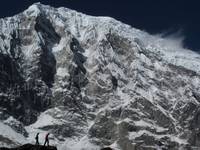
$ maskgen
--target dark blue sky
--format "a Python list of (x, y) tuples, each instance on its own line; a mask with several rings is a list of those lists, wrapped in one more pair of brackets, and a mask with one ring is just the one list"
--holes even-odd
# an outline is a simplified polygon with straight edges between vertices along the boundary
[[(73, 9), (90, 15), (99, 16), (108, 16), (113, 17), (125, 23), (132, 25), (132, 26), (146, 31), (150, 33), (156, 33), (165, 32), (172, 33), (181, 30), (183, 35), (186, 37), (185, 42), (185, 46), (191, 49), (200, 51), (200, 4), (199, 0), (40, 0), (40, 2), (44, 4), (48, 4), (55, 7), (61, 7), (61, 6)], [(11, 16), (24, 10), (30, 5), (35, 2), (38, 2), (38, 0), (5, 0), (1, 2), (0, 9), (0, 17)]]

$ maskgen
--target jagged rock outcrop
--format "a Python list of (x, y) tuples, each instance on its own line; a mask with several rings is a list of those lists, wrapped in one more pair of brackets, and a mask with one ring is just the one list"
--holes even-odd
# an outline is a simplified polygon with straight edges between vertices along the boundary
[(51, 142), (61, 149), (98, 149), (109, 146), (114, 149), (125, 150), (162, 148), (171, 150), (192, 148), (200, 146), (199, 140), (200, 72), (199, 54), (173, 46), (170, 40), (164, 39), (157, 36), (153, 36), (108, 17), (96, 17), (88, 16), (66, 8), (54, 8), (37, 3), (31, 6), (23, 12), (13, 17), (5, 18), (0, 20), (0, 100), (0, 129), (10, 132), (0, 132), (0, 144), (13, 146), (21, 144), (28, 140), (32, 143), (36, 134), (40, 131), (41, 140), (46, 132), (51, 132)]
[(57, 150), (57, 148), (53, 146), (46, 146), (34, 145), (30, 144), (26, 144), (15, 148), (8, 148), (3, 147), (1, 148), (0, 146), (0, 150)]
[(104, 147), (106, 148), (102, 148), (101, 150), (112, 150), (112, 148), (108, 147)]

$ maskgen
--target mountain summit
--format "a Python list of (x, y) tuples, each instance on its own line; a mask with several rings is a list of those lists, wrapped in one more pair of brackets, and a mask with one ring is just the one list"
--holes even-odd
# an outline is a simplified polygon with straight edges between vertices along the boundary
[(109, 17), (93, 17), (65, 8), (56, 8), (36, 3), (23, 12), (12, 17), (0, 19), (0, 120), (0, 146), (14, 147), (28, 142), (34, 143), (36, 134), (40, 132), (39, 141), (43, 145), (45, 133), (50, 133), (50, 145), (55, 145), (60, 150), (94, 150), (109, 146), (115, 150), (154, 149), (185, 149), (195, 147), (200, 147), (200, 77), (200, 69), (199, 54), (183, 48), (171, 39), (165, 39), (159, 36), (154, 36), (129, 26)]

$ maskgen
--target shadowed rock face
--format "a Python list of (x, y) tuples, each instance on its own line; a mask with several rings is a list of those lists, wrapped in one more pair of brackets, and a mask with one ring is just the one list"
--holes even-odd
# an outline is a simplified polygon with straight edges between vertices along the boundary
[[(27, 18), (21, 22), (23, 30), (16, 28), (9, 34), (6, 36), (10, 36), (10, 45), (1, 50), (0, 56), (1, 68), (0, 75), (1, 73), (0, 79), (1, 81), (0, 92), (4, 92), (6, 94), (0, 96), (1, 102), (0, 107), (4, 108), (3, 112), (5, 118), (10, 115), (11, 115), (22, 122), (26, 125), (35, 122), (39, 112), (46, 110), (51, 104), (51, 93), (50, 89), (54, 82), (54, 78), (56, 71), (56, 61), (51, 49), (54, 44), (59, 43), (60, 37), (55, 31), (50, 22), (45, 16), (40, 15), (35, 18), (32, 18), (29, 29), (26, 28)], [(32, 47), (29, 49), (25, 47)]]
[(25, 144), (25, 145), (14, 148), (8, 148), (3, 147), (1, 148), (0, 146), (0, 150), (57, 150), (57, 148), (53, 146), (42, 146), (29, 144)]
[(54, 82), (54, 76), (56, 72), (56, 60), (54, 55), (53, 54), (51, 49), (54, 44), (59, 43), (60, 39), (60, 37), (56, 32), (51, 23), (46, 17), (47, 16), (39, 15), (36, 19), (35, 29), (37, 33), (39, 33), (41, 36), (41, 45), (42, 51), (40, 59), (41, 71), (41, 75), (42, 79), (46, 84), (47, 85), (51, 87)]

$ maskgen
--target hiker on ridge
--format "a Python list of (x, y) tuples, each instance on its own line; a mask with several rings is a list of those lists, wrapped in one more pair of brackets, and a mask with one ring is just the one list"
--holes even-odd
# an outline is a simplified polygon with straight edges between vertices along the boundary
[(47, 144), (48, 147), (49, 145), (49, 136), (48, 138), (49, 134), (48, 132), (45, 137), (45, 141), (44, 146)]
[(36, 145), (39, 145), (39, 133), (37, 133), (35, 138), (36, 142), (35, 146)]

